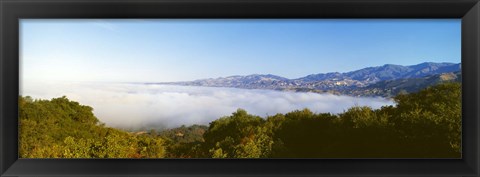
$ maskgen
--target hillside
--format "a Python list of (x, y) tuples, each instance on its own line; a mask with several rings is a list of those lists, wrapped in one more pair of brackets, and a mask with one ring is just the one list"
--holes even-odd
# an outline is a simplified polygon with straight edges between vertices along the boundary
[(103, 124), (94, 116), (92, 107), (81, 105), (77, 102), (68, 100), (66, 97), (55, 98), (51, 100), (34, 100), (28, 97), (19, 97), (19, 156), (22, 158), (160, 158), (165, 156), (165, 140), (145, 134), (124, 132), (118, 129), (107, 127)]
[[(396, 95), (394, 99), (397, 105), (373, 109), (369, 107), (352, 107), (339, 114), (315, 113), (307, 109), (291, 111), (287, 113), (263, 117), (250, 114), (245, 110), (239, 109), (230, 115), (217, 118), (207, 126), (198, 125), (178, 127), (158, 133), (154, 131), (134, 132), (130, 133), (104, 126), (93, 114), (93, 108), (71, 101), (64, 97), (47, 100), (34, 100), (29, 97), (19, 97), (19, 152), (20, 158), (188, 158), (457, 158), (461, 157), (461, 83), (442, 83), (413, 93)], [(440, 75), (440, 79), (452, 80), (453, 75)]]
[(197, 86), (218, 87), (231, 87), (235, 88), (258, 89), (274, 89), (279, 88), (290, 85), (295, 85), (294, 82), (286, 78), (274, 75), (269, 74), (265, 75), (253, 74), (254, 75), (240, 76), (234, 76), (215, 78), (196, 80), (195, 81), (181, 82), (159, 83), (160, 84), (186, 85), (187, 86)]
[(169, 147), (172, 157), (228, 158), (457, 158), (461, 157), (460, 147), (461, 123), (461, 85), (457, 83), (442, 83), (413, 93), (395, 96), (396, 105), (374, 109), (367, 107), (352, 107), (340, 114), (314, 113), (308, 109), (296, 110), (287, 113), (264, 117), (250, 114), (245, 110), (240, 109), (230, 115), (218, 119), (210, 123), (207, 130), (203, 136), (204, 141), (193, 143), (180, 143), (173, 147)]
[(196, 125), (186, 126), (184, 125), (179, 127), (170, 129), (164, 130), (158, 133), (159, 135), (165, 139), (170, 140), (174, 142), (181, 143), (202, 142), (204, 141), (203, 136), (203, 135), (208, 128), (207, 126), (203, 125)]
[[(290, 79), (270, 74), (263, 75), (257, 74), (242, 76), (234, 76), (195, 80), (196, 81), (179, 82), (157, 83), (145, 83), (148, 84), (166, 84), (190, 86), (225, 87), (252, 89), (260, 89), (283, 90), (298, 91), (302, 92), (306, 91), (311, 92), (326, 93), (339, 93), (356, 96), (392, 96), (399, 92), (395, 92), (395, 88), (393, 92), (375, 91), (385, 85), (387, 90), (392, 84), (389, 82), (396, 82), (402, 80), (408, 80), (408, 82), (428, 80), (428, 78), (438, 74), (458, 72), (461, 70), (461, 65), (452, 63), (437, 63), (428, 62), (415, 65), (405, 66), (388, 64), (381, 66), (364, 68), (359, 70), (343, 73), (335, 72), (314, 74), (295, 79)], [(435, 82), (423, 82), (435, 84)], [(427, 83), (422, 86), (429, 86)], [(426, 87), (417, 87), (421, 89)], [(373, 84), (380, 83), (377, 85)]]
[(440, 83), (449, 82), (461, 82), (461, 72), (458, 71), (454, 73), (451, 72), (426, 76), (422, 77), (401, 79), (380, 81), (376, 83), (369, 85), (365, 87), (346, 89), (339, 93), (343, 94), (357, 96), (374, 96), (391, 97), (399, 94), (411, 93), (416, 92), (427, 87), (436, 85)]

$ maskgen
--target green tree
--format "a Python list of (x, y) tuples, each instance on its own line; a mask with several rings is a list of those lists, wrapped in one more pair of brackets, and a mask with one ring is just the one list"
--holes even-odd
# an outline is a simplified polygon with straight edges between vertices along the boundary
[(164, 140), (158, 137), (144, 136), (138, 136), (117, 129), (105, 127), (93, 114), (93, 108), (69, 100), (65, 97), (56, 98), (49, 100), (34, 100), (30, 97), (25, 97), (19, 96), (19, 122), (20, 126), (19, 131), (19, 153), (21, 158), (159, 158), (165, 155)]

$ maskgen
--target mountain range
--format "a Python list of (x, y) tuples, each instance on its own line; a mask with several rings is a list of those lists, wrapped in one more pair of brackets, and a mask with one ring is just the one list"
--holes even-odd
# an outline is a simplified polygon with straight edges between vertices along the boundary
[(225, 87), (252, 89), (260, 89), (289, 90), (303, 92), (317, 92), (321, 93), (325, 92), (358, 96), (391, 96), (401, 90), (411, 92), (439, 82), (448, 81), (460, 81), (461, 75), (461, 67), (460, 63), (440, 63), (427, 62), (419, 64), (407, 66), (388, 64), (381, 66), (369, 67), (349, 72), (342, 73), (336, 72), (311, 74), (301, 78), (292, 79), (270, 74), (255, 74), (244, 76), (234, 76), (204, 79), (182, 82), (148, 83), (149, 84), (166, 84), (190, 86)]

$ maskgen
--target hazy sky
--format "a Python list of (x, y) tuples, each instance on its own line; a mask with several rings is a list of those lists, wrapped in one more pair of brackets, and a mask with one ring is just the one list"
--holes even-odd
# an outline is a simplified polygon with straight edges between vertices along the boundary
[(339, 71), (344, 72), (371, 66), (390, 64), (412, 65), (427, 61), (432, 62), (460, 62), (460, 36), (461, 32), (459, 19), (428, 20), (264, 20), (89, 20), (46, 20), (24, 19), (20, 21), (21, 35), (21, 76), (24, 81), (92, 81), (153, 82), (191, 80), (236, 75), (261, 74), (273, 74), (291, 78), (298, 78), (309, 74)]

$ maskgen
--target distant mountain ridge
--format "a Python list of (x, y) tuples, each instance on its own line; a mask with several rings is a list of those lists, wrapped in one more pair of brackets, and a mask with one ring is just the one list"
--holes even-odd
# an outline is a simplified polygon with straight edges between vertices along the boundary
[(350, 79), (360, 81), (366, 83), (374, 83), (380, 81), (387, 80), (391, 80), (403, 78), (416, 78), (437, 74), (449, 72), (455, 72), (460, 70), (460, 64), (448, 63), (440, 63), (426, 62), (420, 64), (407, 66), (388, 64), (381, 66), (373, 67), (369, 67), (362, 69), (354, 71), (343, 73), (333, 72), (335, 73), (318, 74), (308, 75), (308, 76), (296, 79), (297, 80), (307, 81), (309, 82), (314, 81), (318, 81), (332, 79)]
[(148, 84), (166, 84), (190, 86), (225, 87), (252, 89), (262, 89), (285, 90), (341, 93), (353, 95), (353, 90), (366, 90), (373, 84), (380, 83), (384, 81), (388, 81), (406, 79), (419, 79), (435, 75), (446, 73), (459, 73), (461, 69), (461, 63), (440, 63), (427, 62), (408, 66), (388, 64), (382, 66), (370, 67), (343, 73), (336, 72), (312, 74), (307, 76), (294, 79), (290, 79), (272, 74), (255, 74), (244, 76), (233, 76), (214, 78), (204, 79), (182, 82), (150, 83)]
[(427, 87), (435, 85), (444, 82), (461, 82), (462, 76), (460, 71), (455, 72), (447, 72), (433, 75), (429, 75), (422, 77), (391, 80), (380, 81), (376, 83), (369, 85), (365, 87), (357, 88), (353, 88), (348, 90), (344, 90), (341, 94), (351, 95), (356, 96), (374, 96), (391, 97), (403, 92), (404, 93), (409, 93), (416, 92)]

